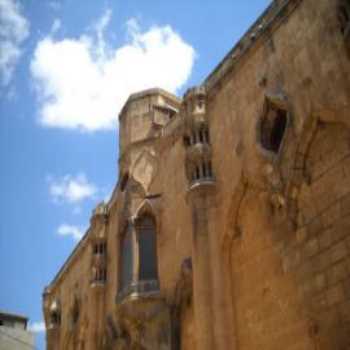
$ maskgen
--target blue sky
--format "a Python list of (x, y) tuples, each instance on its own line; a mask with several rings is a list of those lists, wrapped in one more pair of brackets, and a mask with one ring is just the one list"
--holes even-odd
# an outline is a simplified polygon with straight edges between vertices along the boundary
[(236, 1), (228, 0), (217, 1), (181, 0), (174, 1), (136, 0), (121, 1), (117, 0), (0, 0), (0, 191), (2, 199), (0, 203), (0, 309), (28, 315), (37, 336), (37, 349), (44, 349), (44, 335), (42, 331), (41, 293), (70, 253), (88, 225), (90, 214), (95, 205), (109, 196), (117, 180), (118, 167), (117, 115), (127, 96), (136, 90), (158, 86), (180, 95), (189, 87), (201, 83), (268, 4), (269, 0)]

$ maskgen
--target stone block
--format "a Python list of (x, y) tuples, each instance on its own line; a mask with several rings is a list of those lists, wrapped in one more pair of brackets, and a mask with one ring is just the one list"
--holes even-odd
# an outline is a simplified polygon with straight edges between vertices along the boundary
[(346, 261), (344, 259), (343, 261), (331, 267), (327, 272), (327, 278), (329, 285), (333, 285), (345, 279), (347, 279), (346, 278), (348, 274)]
[(330, 249), (330, 255), (331, 263), (335, 263), (340, 260), (341, 260), (347, 256), (348, 254), (347, 246), (345, 241), (341, 241), (335, 245)]
[(336, 304), (338, 304), (344, 301), (345, 299), (345, 295), (344, 291), (343, 286), (342, 284), (339, 284), (332, 287), (326, 291), (326, 295), (328, 306), (330, 307)]
[(315, 236), (320, 233), (323, 229), (323, 225), (321, 216), (316, 216), (318, 217), (314, 217), (312, 221), (308, 223), (307, 227), (308, 237)]
[(333, 232), (331, 229), (327, 229), (321, 233), (319, 237), (319, 241), (320, 249), (323, 250), (327, 249), (332, 244), (333, 240)]
[(305, 243), (303, 250), (303, 255), (305, 258), (309, 258), (315, 255), (319, 252), (319, 243), (317, 238), (313, 238), (311, 239)]

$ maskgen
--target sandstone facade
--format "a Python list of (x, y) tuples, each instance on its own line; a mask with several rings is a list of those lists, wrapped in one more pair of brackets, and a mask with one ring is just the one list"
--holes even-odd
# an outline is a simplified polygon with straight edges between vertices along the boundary
[(350, 0), (275, 0), (200, 87), (191, 89), (180, 99), (158, 88), (131, 95), (120, 115), (120, 141), (119, 180), (111, 200), (98, 206), (93, 214), (89, 230), (45, 292), (43, 302), (49, 350), (85, 349), (210, 350), (215, 349), (258, 350), (348, 350), (350, 346)]

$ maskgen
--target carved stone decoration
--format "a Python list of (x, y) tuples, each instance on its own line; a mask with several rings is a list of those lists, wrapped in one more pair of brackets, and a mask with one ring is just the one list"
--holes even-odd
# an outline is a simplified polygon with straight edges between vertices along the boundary
[(135, 210), (135, 206), (140, 202), (146, 197), (146, 193), (144, 188), (142, 184), (138, 182), (131, 176), (129, 180), (129, 184), (127, 189), (122, 195), (124, 196), (122, 202), (122, 206), (120, 206), (118, 214), (119, 218), (119, 222), (120, 232), (122, 232), (129, 219), (132, 217)]
[(151, 154), (148, 150), (144, 150), (135, 162), (132, 171), (133, 178), (142, 185), (146, 192), (148, 192), (150, 186), (156, 174), (157, 170), (157, 161), (156, 157)]
[(114, 329), (120, 329), (115, 340), (113, 349), (124, 350), (122, 349), (155, 350), (171, 350), (171, 332), (170, 309), (168, 305), (160, 298), (147, 298), (131, 302), (124, 303), (119, 306), (116, 313), (118, 327)]
[[(141, 203), (136, 210), (134, 216), (133, 214), (133, 219), (136, 220), (144, 215), (149, 215), (156, 218), (160, 218), (161, 202), (161, 196), (159, 195), (153, 195), (155, 196), (150, 196), (145, 198)], [(158, 232), (160, 232), (160, 227), (158, 227)]]

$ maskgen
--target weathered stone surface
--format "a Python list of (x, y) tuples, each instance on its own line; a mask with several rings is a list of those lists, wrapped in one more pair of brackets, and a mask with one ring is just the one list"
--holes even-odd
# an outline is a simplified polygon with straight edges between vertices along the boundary
[[(46, 291), (43, 298), (49, 350), (67, 349), (227, 350), (296, 349), (349, 350), (350, 303), (350, 62), (343, 20), (339, 23), (339, 0), (276, 0), (199, 88), (189, 90), (182, 100), (157, 88), (131, 95), (120, 116), (120, 180), (105, 211), (94, 213), (91, 228)], [(140, 280), (143, 269), (142, 241), (137, 224), (142, 216), (153, 217), (156, 243), (157, 270), (152, 279)], [(132, 234), (131, 283), (126, 290), (121, 290), (123, 271), (124, 238), (129, 229)], [(91, 270), (99, 267), (93, 246), (105, 239), (106, 278), (91, 280)], [(79, 318), (72, 322), (75, 298), (80, 300)], [(192, 266), (184, 270), (184, 263), (190, 256)], [(53, 312), (61, 314), (60, 323), (55, 320)]]

